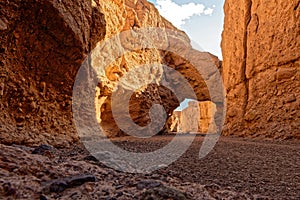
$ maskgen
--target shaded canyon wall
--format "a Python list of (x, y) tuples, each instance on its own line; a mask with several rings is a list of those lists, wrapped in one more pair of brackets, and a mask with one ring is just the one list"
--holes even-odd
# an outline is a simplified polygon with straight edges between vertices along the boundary
[(103, 13), (89, 1), (49, 1), (45, 0), (39, 1), (34, 0), (22, 1), (0, 1), (0, 42), (1, 91), (0, 142), (5, 143), (34, 144), (41, 143), (50, 143), (59, 146), (64, 146), (71, 142), (78, 140), (73, 126), (71, 108), (73, 83), (78, 69), (87, 54), (95, 45), (98, 41), (104, 38), (106, 24)]

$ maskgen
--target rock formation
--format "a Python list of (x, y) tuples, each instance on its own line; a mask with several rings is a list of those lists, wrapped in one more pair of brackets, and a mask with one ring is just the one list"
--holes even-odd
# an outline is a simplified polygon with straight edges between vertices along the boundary
[[(186, 78), (193, 88), (197, 96), (198, 100), (210, 100), (210, 98), (205, 82), (199, 73), (191, 63), (173, 52), (166, 52), (155, 48), (142, 51), (131, 52), (122, 56), (106, 68), (105, 75), (101, 76), (101, 84), (98, 85), (98, 96), (96, 101), (97, 113), (97, 119), (108, 136), (117, 136), (122, 133), (117, 125), (115, 124), (111, 106), (111, 96), (114, 89), (120, 78), (130, 70), (137, 66), (141, 66), (146, 64), (159, 63), (165, 64), (179, 72)], [(153, 27), (164, 28), (175, 30), (181, 33), (183, 38), (178, 43), (182, 45), (188, 45), (188, 48), (194, 56), (202, 59), (202, 65), (213, 65), (220, 68), (220, 63), (217, 57), (206, 53), (202, 53), (191, 49), (190, 42), (187, 35), (178, 30), (170, 23), (161, 17), (155, 7), (144, 0), (140, 1), (105, 1), (101, 3), (101, 7), (104, 13), (107, 24), (106, 31), (106, 39), (115, 34), (125, 31), (141, 28)], [(131, 117), (135, 123), (141, 126), (147, 126), (150, 122), (149, 109), (155, 104), (163, 105), (168, 115), (176, 108), (183, 99), (177, 99), (171, 91), (165, 87), (152, 84), (147, 87), (133, 92), (129, 107)], [(142, 74), (142, 79), (149, 79), (164, 70), (160, 66), (156, 69), (150, 66), (151, 70)], [(126, 85), (133, 88), (136, 83), (128, 81)], [(134, 80), (139, 79), (139, 77), (130, 77), (129, 80)], [(159, 82), (160, 76), (153, 78), (158, 79), (154, 82)]]
[(230, 0), (226, 0), (224, 9), (225, 11), (225, 21), (222, 44), (223, 58), (223, 71), (224, 83), (227, 89), (227, 98), (228, 102), (227, 115), (227, 125), (224, 131), (224, 135), (257, 136), (262, 136), (274, 138), (300, 138), (300, 132), (300, 33), (300, 8), (298, 0), (294, 0), (288, 1), (282, 0), (271, 2), (255, 0), (244, 0), (240, 1)]
[(64, 145), (77, 139), (72, 122), (71, 105), (72, 88), (75, 76), (80, 65), (88, 52), (95, 46), (96, 42), (104, 38), (105, 34), (105, 21), (104, 16), (98, 7), (92, 6), (92, 2), (84, 1), (38, 1), (34, 0), (24, 1), (13, 1), (1, 2), (0, 7), (1, 12), (0, 17), (1, 25), (0, 29), (1, 51), (0, 59), (2, 92), (1, 93), (1, 129), (0, 140), (4, 143), (25, 143), (29, 144), (42, 143), (52, 143), (58, 145)]
[(214, 119), (216, 111), (216, 106), (213, 102), (209, 101), (198, 102), (196, 101), (192, 101), (188, 102), (188, 107), (182, 110), (175, 110), (172, 115), (169, 119), (167, 123), (168, 127), (168, 130), (172, 132), (185, 133), (216, 133), (217, 131), (217, 127), (215, 123), (215, 119)]
[[(153, 5), (144, 0), (138, 1), (131, 0), (97, 1), (38, 0), (21, 1), (14, 0), (0, 3), (0, 53), (1, 76), (0, 83), (1, 112), (0, 123), (0, 139), (2, 143), (37, 144), (46, 143), (58, 146), (64, 146), (78, 140), (72, 117), (72, 89), (77, 71), (89, 53), (93, 49), (102, 41), (109, 38), (122, 31), (139, 29), (145, 27), (157, 27), (177, 30), (170, 23), (161, 17)], [(113, 89), (120, 78), (135, 66), (151, 63), (159, 63), (166, 64), (183, 74), (195, 91), (197, 100), (211, 100), (205, 83), (193, 65), (179, 55), (169, 52), (156, 49), (145, 49), (125, 54), (106, 67), (96, 90), (96, 112), (98, 121), (109, 136), (117, 136), (120, 132), (113, 120), (110, 101)], [(171, 91), (164, 87), (153, 84), (134, 92), (130, 101), (130, 113), (134, 122), (144, 127), (150, 121), (149, 110), (154, 103), (163, 105), (167, 113), (171, 113), (183, 99), (177, 99)], [(193, 56), (202, 59), (203, 66), (210, 62), (220, 68), (220, 62), (215, 56), (190, 50)], [(179, 31), (182, 38), (169, 38), (169, 40), (179, 39), (184, 46), (191, 48), (189, 39), (185, 34)], [(214, 73), (209, 75), (214, 77)]]

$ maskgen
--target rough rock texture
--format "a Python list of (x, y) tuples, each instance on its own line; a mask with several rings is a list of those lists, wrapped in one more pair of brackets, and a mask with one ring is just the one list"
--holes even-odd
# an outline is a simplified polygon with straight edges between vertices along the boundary
[[(127, 53), (115, 61), (106, 68), (104, 73), (100, 76), (101, 82), (98, 86), (96, 98), (96, 111), (97, 119), (108, 136), (116, 136), (124, 134), (115, 123), (112, 113), (111, 102), (111, 96), (119, 80), (130, 70), (143, 65), (157, 63), (165, 64), (179, 72), (186, 78), (194, 90), (198, 100), (211, 100), (204, 80), (192, 64), (180, 56), (174, 53), (166, 51), (162, 51), (154, 48)], [(100, 6), (104, 12), (107, 24), (106, 29), (106, 38), (110, 38), (112, 35), (117, 34), (123, 31), (134, 30), (140, 28), (155, 27), (171, 29), (182, 33), (171, 24), (160, 16), (155, 7), (144, 0), (140, 1), (134, 1), (129, 0), (125, 1), (103, 1)], [(177, 99), (173, 92), (167, 88), (158, 84), (151, 84), (146, 87), (137, 90), (133, 89), (136, 84), (136, 80), (152, 79), (155, 83), (161, 81), (160, 75), (163, 71), (162, 67), (154, 67), (150, 65), (147, 71), (145, 71), (141, 77), (135, 76), (129, 77), (126, 82), (126, 89), (132, 90), (133, 94), (129, 105), (130, 115), (133, 121), (140, 126), (147, 126), (150, 122), (149, 109), (155, 104), (163, 105), (168, 115), (185, 99)], [(178, 38), (178, 44), (191, 51), (193, 56), (203, 60), (202, 65), (213, 65), (220, 69), (221, 65), (217, 57), (207, 53), (202, 53), (191, 49), (189, 38), (183, 32), (182, 38)], [(121, 107), (128, 106), (122, 103)], [(166, 39), (171, 41), (171, 38)]]
[(0, 1), (0, 18), (1, 22), (0, 33), (1, 43), (0, 47), (1, 87), (1, 114), (0, 141), (6, 143), (54, 143), (58, 145), (67, 145), (67, 141), (71, 142), (77, 140), (72, 123), (71, 104), (72, 87), (77, 70), (88, 51), (94, 47), (97, 41), (105, 37), (105, 19), (99, 8), (94, 6), (88, 1), (69, 1), (65, 0), (59, 1), (36, 0), (22, 1)]
[(231, 0), (227, 0), (224, 7), (225, 13), (225, 21), (222, 44), (223, 58), (223, 76), (227, 91), (228, 108), (227, 109), (227, 126), (223, 133), (226, 135), (237, 134), (243, 136), (261, 136), (275, 138), (300, 138), (300, 18), (300, 11), (299, 0), (284, 1), (284, 0), (269, 2), (257, 0), (245, 0), (239, 1)]
[(172, 115), (167, 122), (168, 130), (173, 132), (190, 133), (216, 133), (217, 131), (217, 127), (215, 123), (215, 120), (216, 106), (213, 102), (209, 101), (200, 102), (194, 101), (190, 101), (187, 108), (186, 108), (181, 111), (177, 110), (173, 111)]
[[(138, 1), (131, 0), (99, 1), (36, 0), (24, 1), (14, 0), (0, 3), (0, 52), (1, 77), (0, 81), (1, 117), (0, 138), (2, 143), (37, 144), (43, 143), (63, 146), (78, 140), (74, 127), (71, 110), (72, 98), (72, 89), (77, 71), (89, 52), (100, 42), (122, 31), (137, 29), (143, 27), (158, 27), (175, 29), (171, 24), (161, 17), (153, 5), (144, 0)], [(168, 64), (172, 67), (179, 67), (178, 71), (182, 71), (196, 92), (198, 100), (210, 100), (204, 81), (194, 75), (196, 70), (185, 60), (168, 52), (162, 52), (156, 49), (143, 49), (123, 55), (105, 68), (105, 72), (96, 90), (96, 112), (98, 121), (110, 137), (119, 135), (119, 130), (116, 126), (112, 117), (110, 100), (113, 89), (120, 78), (133, 67), (149, 63), (161, 63)], [(179, 105), (178, 99), (166, 88), (154, 84), (135, 92), (130, 103), (130, 113), (134, 122), (142, 126), (147, 125), (150, 119), (148, 112), (153, 103), (162, 104), (169, 114)], [(217, 58), (205, 53), (195, 51), (194, 56), (204, 58), (204, 63), (213, 61), (220, 68), (220, 64)], [(182, 33), (182, 43), (190, 45), (188, 37)]]

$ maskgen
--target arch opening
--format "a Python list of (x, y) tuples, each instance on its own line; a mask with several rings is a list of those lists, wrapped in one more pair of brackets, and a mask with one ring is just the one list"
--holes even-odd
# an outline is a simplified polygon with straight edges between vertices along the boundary
[(168, 132), (175, 134), (180, 133), (203, 134), (218, 133), (218, 128), (215, 121), (215, 117), (217, 110), (216, 104), (211, 101), (199, 101), (192, 99), (186, 99), (181, 102), (179, 107), (176, 108), (168, 119), (166, 124)]

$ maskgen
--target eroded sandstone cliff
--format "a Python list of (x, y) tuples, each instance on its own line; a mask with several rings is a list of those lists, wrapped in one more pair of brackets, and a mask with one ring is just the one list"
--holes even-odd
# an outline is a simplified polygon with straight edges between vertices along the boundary
[(1, 67), (1, 83), (2, 87), (1, 96), (1, 128), (0, 141), (6, 143), (23, 143), (32, 144), (41, 142), (62, 145), (76, 140), (76, 135), (72, 124), (71, 105), (71, 100), (73, 81), (78, 69), (86, 54), (95, 46), (96, 42), (104, 38), (105, 34), (105, 21), (103, 13), (89, 1), (39, 1), (31, 0), (29, 1), (4, 1), (0, 2), (1, 24), (0, 36), (1, 44), (1, 55), (0, 59)]
[[(161, 17), (153, 5), (144, 0), (138, 1), (133, 0), (97, 1), (40, 0), (20, 1), (15, 0), (7, 2), (1, 2), (0, 7), (1, 71), (1, 115), (0, 119), (1, 125), (1, 131), (0, 138), (2, 143), (10, 143), (31, 144), (48, 143), (59, 146), (63, 146), (78, 140), (78, 136), (75, 130), (72, 115), (72, 89), (77, 72), (87, 55), (102, 41), (109, 38), (122, 31), (139, 29), (145, 27), (157, 27), (177, 30), (170, 23)], [(112, 115), (110, 102), (113, 89), (121, 77), (134, 67), (149, 63), (159, 63), (166, 64), (183, 74), (195, 91), (197, 100), (211, 100), (204, 81), (191, 63), (180, 56), (171, 52), (163, 51), (155, 49), (143, 49), (125, 54), (106, 67), (100, 82), (95, 90), (96, 115), (99, 122), (109, 136), (116, 136), (121, 133), (115, 124)], [(150, 122), (149, 110), (154, 103), (163, 105), (167, 113), (171, 113), (183, 99), (177, 99), (171, 91), (164, 87), (156, 84), (152, 84), (135, 92), (130, 101), (130, 113), (133, 121), (139, 125), (144, 126)], [(188, 37), (180, 31), (181, 35), (180, 41), (190, 49), (194, 57), (202, 58), (202, 64), (211, 63), (220, 68), (219, 60), (210, 54), (192, 51)]]
[(224, 83), (227, 89), (228, 110), (227, 111), (227, 125), (224, 131), (224, 135), (258, 136), (262, 136), (274, 138), (300, 138), (300, 77), (300, 13), (299, 0), (295, 0), (287, 1), (283, 0), (275, 1), (245, 0), (239, 1), (231, 0), (227, 0), (224, 7), (225, 13), (225, 21), (222, 44), (223, 58), (223, 71)]

